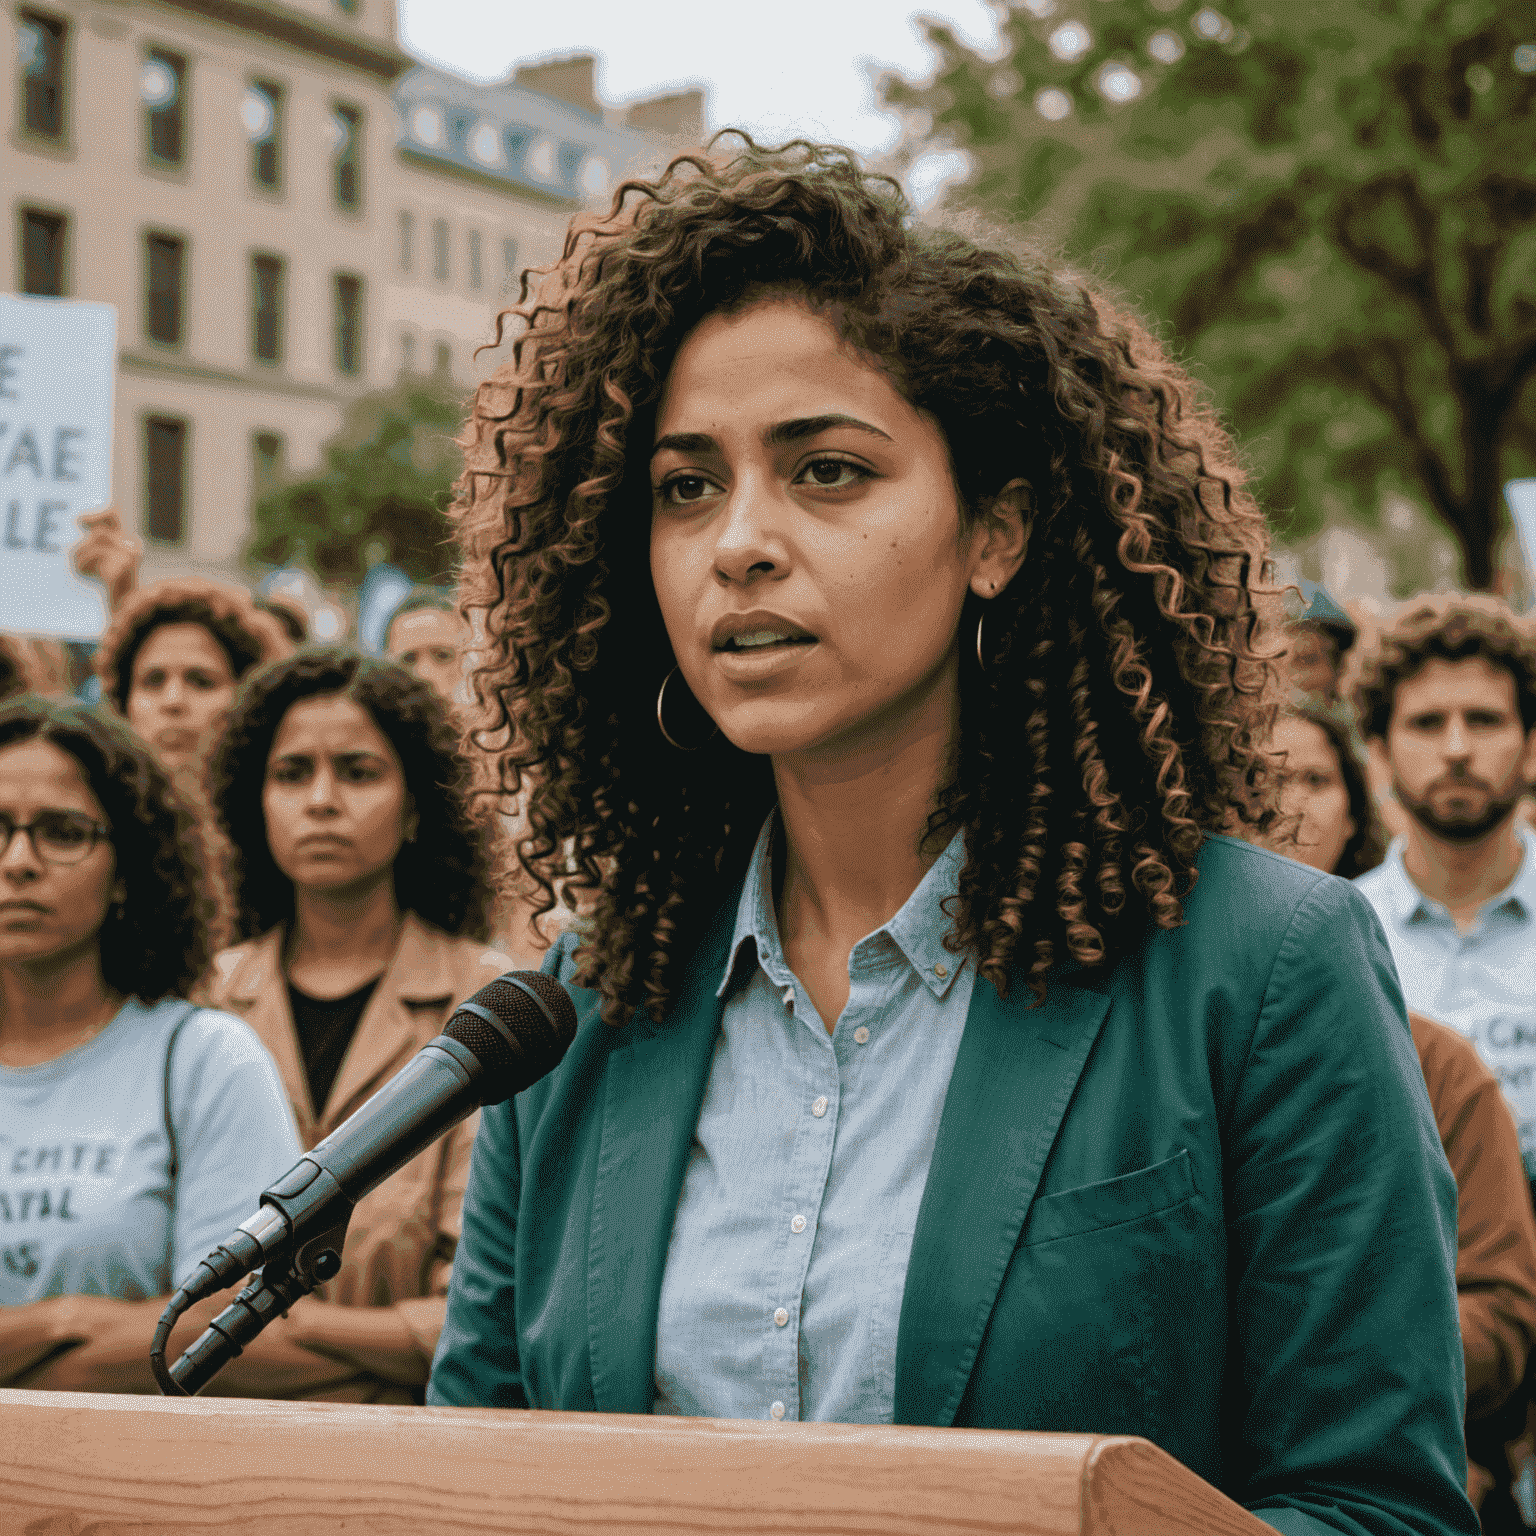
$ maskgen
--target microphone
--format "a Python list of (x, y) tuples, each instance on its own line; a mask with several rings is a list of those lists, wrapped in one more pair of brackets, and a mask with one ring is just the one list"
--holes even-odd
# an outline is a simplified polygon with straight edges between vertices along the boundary
[[(563, 984), (541, 972), (508, 972), (459, 1005), (442, 1030), (401, 1071), (260, 1197), (261, 1207), (183, 1281), (161, 1321), (150, 1356), (163, 1392), (192, 1394), (278, 1313), (338, 1271), (346, 1227), (355, 1203), (440, 1136), (483, 1105), (504, 1102), (539, 1080), (560, 1063), (577, 1030), (576, 1012)], [(169, 1372), (164, 1370), (164, 1343), (176, 1318), (195, 1302), (228, 1287), (245, 1274), (269, 1264), (293, 1274), (253, 1281)]]

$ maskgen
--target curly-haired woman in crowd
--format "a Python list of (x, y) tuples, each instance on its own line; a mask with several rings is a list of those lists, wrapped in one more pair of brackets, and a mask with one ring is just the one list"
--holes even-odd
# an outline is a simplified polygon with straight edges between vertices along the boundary
[[(296, 1162), (300, 1149), (282, 1085), (270, 1056), (241, 1021), (182, 1001), (208, 961), (207, 895), (191, 819), (150, 751), (119, 721), (97, 710), (29, 696), (0, 705), (0, 1385), (153, 1391), (145, 1345), (175, 1283), (252, 1212), (262, 1187)], [(188, 1344), (205, 1319), (202, 1309), (177, 1336)]]
[[(308, 1147), (334, 1130), (438, 1032), (454, 1005), (512, 966), (484, 942), (489, 891), (483, 837), (466, 809), (454, 734), (444, 705), (427, 684), (399, 665), (335, 646), (309, 649), (251, 676), (237, 697), (213, 764), (215, 806), (233, 850), (233, 882), (243, 943), (215, 957), (208, 1000), (245, 1018), (276, 1057)], [(340, 1275), (260, 1341), (273, 1395), (419, 1403), (441, 1323), (474, 1127), (468, 1122), (413, 1160), (359, 1204), (351, 1220)]]
[(558, 1072), (482, 1119), (430, 1402), (1144, 1434), (1285, 1530), (1475, 1531), (1464, 1495), (1454, 1200), (1380, 930), (1350, 887), (1222, 833), (1251, 820), (1262, 830), (1270, 667), (1256, 647), (1266, 532), (1222, 431), (1148, 333), (1063, 269), (912, 222), (896, 190), (832, 149), (801, 146), (718, 164), (687, 157), (577, 232), (533, 303), (512, 361), (478, 392), (460, 497), (468, 602), (484, 614), (478, 736), (508, 790), (531, 783), (525, 865), (550, 891), (573, 845), (594, 911), (546, 962), (573, 986), (583, 1027)]
[(277, 619), (258, 610), (243, 589), (194, 577), (179, 577), (157, 582), (132, 594), (117, 611), (97, 650), (96, 665), (104, 696), (151, 746), (166, 767), (200, 771), (240, 679), (254, 666), (286, 655), (293, 648)]

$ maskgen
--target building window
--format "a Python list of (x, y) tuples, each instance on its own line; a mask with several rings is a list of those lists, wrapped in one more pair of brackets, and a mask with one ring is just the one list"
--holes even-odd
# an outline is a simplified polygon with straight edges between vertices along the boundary
[(184, 159), (186, 60), (180, 55), (160, 50), (148, 50), (140, 75), (140, 93), (145, 112), (146, 148), (150, 163), (164, 166), (180, 166)]
[(255, 80), (248, 83), (241, 109), (242, 120), (251, 148), (251, 178), (256, 185), (271, 190), (280, 189), (282, 172), (281, 155), (283, 104), (283, 87), (269, 81)]
[(434, 347), (434, 373), (441, 376), (451, 376), (452, 360), (451, 348), (448, 342), (438, 341)]
[(412, 271), (414, 259), (414, 218), (410, 212), (401, 210), (398, 217), (399, 248), (398, 253), (400, 272), (407, 273)]
[(252, 465), (251, 498), (253, 504), (260, 502), (279, 488), (283, 475), (285, 455), (285, 443), (283, 437), (275, 432), (261, 431), (252, 435)]
[(414, 373), (416, 369), (416, 338), (413, 332), (406, 331), (401, 334), (400, 343), (401, 367), (402, 373), (409, 374)]
[(356, 376), (361, 370), (362, 320), (362, 280), (354, 275), (336, 274), (334, 284), (335, 310), (335, 359), (337, 371), (344, 375)]
[(21, 77), (19, 90), (22, 128), (30, 134), (57, 140), (63, 138), (65, 126), (65, 51), (67, 24), (63, 19), (31, 11), (19, 13), (18, 38), (18, 61)]
[(158, 233), (147, 233), (145, 237), (144, 261), (145, 281), (144, 331), (149, 339), (170, 346), (180, 346), (182, 339), (185, 268), (185, 243), (182, 239)]
[(438, 219), (433, 222), (433, 276), (439, 281), (446, 282), (449, 277), (449, 230), (446, 220)]
[(165, 543), (180, 543), (185, 535), (185, 515), (188, 425), (184, 418), (148, 417), (144, 423), (145, 525), (150, 538)]
[(468, 281), (471, 289), (480, 290), (483, 286), (482, 243), (480, 230), (471, 230), (468, 235), (467, 249), (468, 261)]
[(262, 254), (252, 256), (252, 315), (253, 321), (252, 344), (253, 356), (258, 361), (271, 364), (280, 363), (282, 354), (282, 319), (284, 263), (280, 257)]
[(333, 194), (336, 207), (350, 211), (358, 209), (361, 203), (361, 158), (362, 114), (358, 108), (336, 103), (332, 108), (335, 150), (333, 162)]
[(503, 294), (517, 296), (519, 291), (518, 245), (516, 239), (504, 238), (502, 244), (503, 269), (501, 286)]
[(20, 213), (21, 291), (27, 294), (47, 296), (64, 296), (66, 289), (66, 246), (68, 223), (66, 216), (31, 208), (21, 208)]

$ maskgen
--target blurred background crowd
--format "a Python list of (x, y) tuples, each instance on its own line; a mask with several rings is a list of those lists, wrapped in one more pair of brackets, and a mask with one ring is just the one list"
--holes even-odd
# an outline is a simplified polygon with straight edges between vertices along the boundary
[[(8, 1030), (0, 1084), (60, 1127), (51, 1142), (0, 1140), (0, 1383), (149, 1390), (141, 1343), (169, 1276), (246, 1213), (246, 1185), (182, 1217), (243, 1128), (201, 1125), (236, 1079), (289, 1105), (295, 1137), (250, 1153), (266, 1176), (339, 1123), (485, 979), (542, 953), (505, 851), (519, 830), (515, 803), (475, 815), (456, 738), (475, 641), (456, 604), (447, 515), (468, 391), (508, 355), (497, 314), (561, 247), (569, 217), (723, 125), (841, 138), (903, 183), (917, 217), (986, 226), (1065, 252), (1139, 309), (1191, 365), (1237, 432), (1270, 517), (1284, 602), (1285, 700), (1275, 729), (1288, 855), (1363, 884), (1391, 941), (1446, 1150), (1461, 1185), (1472, 1486), (1489, 1530), (1536, 1527), (1536, 1441), (1526, 1427), (1536, 1316), (1536, 1242), (1528, 1183), (1536, 1173), (1536, 626), (1536, 156), (1536, 24), (1529, 9), (1495, 1), (1003, 0), (931, 7), (919, 22), (898, 2), (786, 25), (785, 83), (804, 66), (818, 99), (769, 107), (731, 91), (746, 50), (684, 5), (651, 87), (606, 99), (631, 27), (665, 34), (665, 7), (576, 18), (496, 79), (475, 78), (500, 21), (464, 3), (400, 18), (387, 0), (291, 0), (243, 5), (26, 0), (5, 13), (16, 63), (0, 80), (9, 272), (18, 295), (111, 302), (118, 314), (112, 506), (86, 515), (71, 564), (104, 597), (101, 635), (0, 635), (0, 907), (47, 888), (29, 933), (90, 951), (85, 971), (28, 975), (26, 943), (0, 939)], [(436, 1340), (472, 1124), (374, 1195), (354, 1220), (342, 1275), (232, 1369), (220, 1390), (417, 1401)], [(115, 1198), (171, 1205), (151, 1232), (125, 1222), (111, 1280), (51, 1243), (67, 1165), (99, 1155), (62, 1103), (144, 1076), (143, 1114), (166, 1121), (171, 1174), (140, 1167)], [(155, 1016), (132, 1065), (99, 1050), (101, 1082), (21, 1080), (116, 1029), (125, 996)], [(179, 997), (243, 1018), (268, 1050), (260, 1061), (185, 1015)], [(0, 498), (44, 470), (0, 449)], [(89, 876), (111, 844), (118, 873)]]

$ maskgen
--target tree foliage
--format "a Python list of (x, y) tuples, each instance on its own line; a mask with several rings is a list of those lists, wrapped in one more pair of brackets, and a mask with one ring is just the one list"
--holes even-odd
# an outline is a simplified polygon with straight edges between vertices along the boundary
[(1369, 524), (1391, 492), (1428, 504), (1458, 541), (1470, 585), (1490, 585), (1503, 518), (1501, 482), (1536, 465), (1536, 11), (1501, 0), (1029, 0), (1003, 17), (1004, 61), (981, 57), (939, 24), (924, 23), (941, 65), (928, 85), (887, 77), (882, 91), (908, 122), (907, 152), (953, 144), (967, 150), (972, 172), (960, 198), (1012, 220), (1031, 221), (1130, 298), (1194, 364), (1241, 437), (1281, 531), (1293, 537), (1350, 516)]
[(390, 391), (363, 397), (351, 406), (337, 435), (326, 444), (324, 468), (316, 475), (281, 487), (258, 502), (248, 554), (253, 561), (274, 565), (308, 564), (328, 583), (356, 584), (380, 560), (391, 561), (421, 583), (440, 581), (452, 571), (449, 525), (443, 511), (463, 459), (453, 440), (463, 418), (463, 402), (437, 379), (411, 378)]

